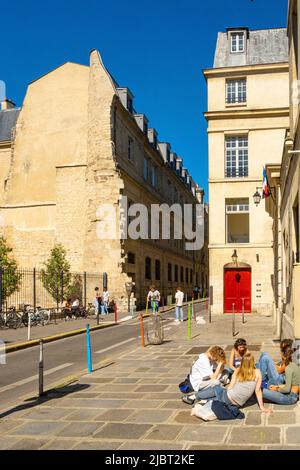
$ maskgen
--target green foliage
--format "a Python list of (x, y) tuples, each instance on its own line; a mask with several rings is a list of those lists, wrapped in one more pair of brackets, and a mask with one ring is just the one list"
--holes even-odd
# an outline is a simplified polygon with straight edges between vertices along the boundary
[(2, 303), (11, 295), (19, 289), (21, 280), (21, 275), (22, 274), (18, 273), (16, 259), (12, 258), (11, 254), (13, 250), (7, 244), (6, 240), (2, 237), (0, 237), (0, 266), (3, 270), (2, 281)]
[(81, 301), (83, 298), (83, 282), (82, 277), (80, 274), (76, 274), (71, 285), (69, 287), (66, 294), (66, 298), (71, 298), (72, 301), (76, 299), (78, 297)]
[[(61, 291), (63, 286), (64, 295), (65, 299), (71, 285), (71, 280), (70, 265), (66, 258), (66, 251), (61, 244), (57, 244), (51, 251), (50, 257), (44, 264), (45, 268), (41, 270), (41, 280), (44, 287), (57, 302), (61, 301)], [(63, 271), (63, 275), (61, 274)]]

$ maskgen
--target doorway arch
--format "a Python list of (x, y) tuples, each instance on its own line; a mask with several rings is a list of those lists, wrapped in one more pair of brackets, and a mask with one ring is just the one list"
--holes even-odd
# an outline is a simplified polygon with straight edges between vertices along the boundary
[(224, 266), (224, 313), (232, 313), (234, 303), (234, 309), (235, 313), (240, 313), (244, 310), (245, 313), (251, 313), (252, 304), (251, 293), (251, 284), (252, 273), (251, 266), (246, 263), (230, 263)]

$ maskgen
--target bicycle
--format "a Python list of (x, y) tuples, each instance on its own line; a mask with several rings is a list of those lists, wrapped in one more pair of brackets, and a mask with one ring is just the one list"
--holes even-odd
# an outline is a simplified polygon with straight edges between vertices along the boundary
[(22, 323), (22, 317), (16, 312), (16, 308), (14, 306), (10, 306), (7, 313), (1, 313), (0, 318), (0, 328), (4, 328), (7, 327), (11, 329), (16, 329), (20, 327)]
[(27, 305), (28, 306), (24, 306), (25, 312), (24, 310), (22, 320), (25, 327), (28, 327), (29, 319), (30, 316), (30, 322), (31, 326), (35, 326), (40, 325), (44, 326), (48, 324), (50, 321), (51, 316), (51, 312), (48, 310), (44, 309), (40, 306), (36, 308), (36, 312), (31, 306)]

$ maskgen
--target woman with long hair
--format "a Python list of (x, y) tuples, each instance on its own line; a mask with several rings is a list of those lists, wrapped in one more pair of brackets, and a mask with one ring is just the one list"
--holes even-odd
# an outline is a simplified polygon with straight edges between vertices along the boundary
[(271, 412), (271, 410), (264, 407), (261, 386), (262, 378), (260, 370), (255, 368), (255, 359), (251, 353), (246, 353), (243, 357), (240, 366), (233, 372), (232, 379), (227, 389), (219, 385), (212, 387), (209, 389), (199, 391), (196, 395), (196, 401), (200, 401), (210, 399), (217, 400), (224, 403), (229, 406), (233, 406), (239, 408), (243, 407), (255, 393), (260, 410), (267, 413)]
[(299, 399), (300, 381), (300, 367), (295, 364), (292, 360), (292, 357), (294, 353), (294, 348), (288, 347), (283, 351), (282, 358), (283, 363), (285, 366), (285, 385), (269, 385), (269, 388), (263, 390), (263, 397), (269, 401), (278, 404), (287, 405), (291, 405), (296, 403)]

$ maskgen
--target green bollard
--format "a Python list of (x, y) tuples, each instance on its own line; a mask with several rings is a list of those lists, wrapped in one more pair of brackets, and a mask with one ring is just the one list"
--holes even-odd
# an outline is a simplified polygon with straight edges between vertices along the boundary
[(188, 304), (188, 339), (191, 339), (191, 306), (192, 305)]

